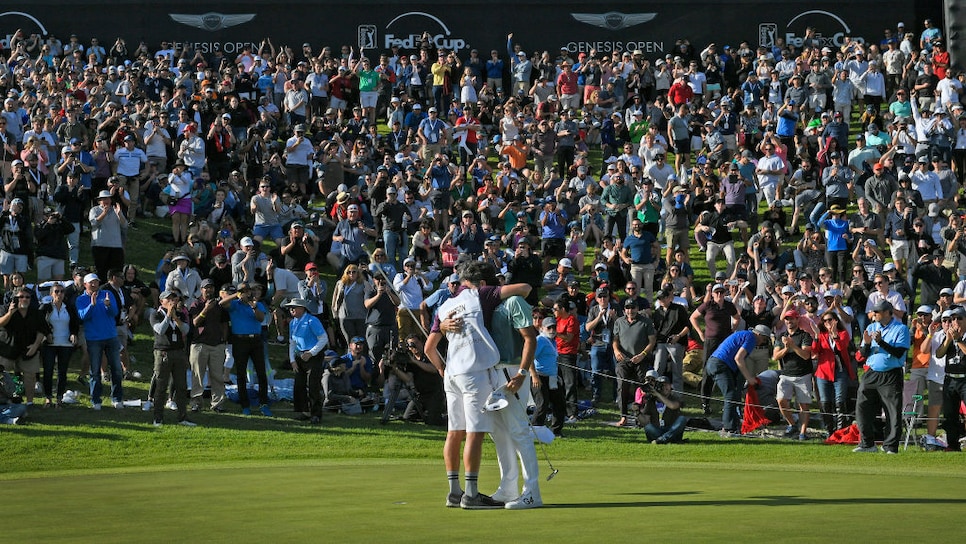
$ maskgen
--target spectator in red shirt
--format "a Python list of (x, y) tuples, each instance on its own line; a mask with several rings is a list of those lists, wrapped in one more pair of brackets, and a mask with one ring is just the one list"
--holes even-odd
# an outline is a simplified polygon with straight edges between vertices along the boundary
[(561, 65), (562, 72), (557, 76), (556, 83), (561, 108), (563, 111), (572, 110), (577, 110), (580, 106), (580, 97), (578, 83), (578, 75), (573, 71), (570, 63), (565, 61)]
[(559, 373), (563, 380), (565, 392), (567, 417), (566, 422), (570, 424), (576, 423), (577, 407), (577, 358), (580, 344), (579, 325), (572, 302), (568, 300), (562, 300), (555, 303), (553, 307), (554, 316), (556, 320), (556, 343), (558, 355), (558, 365)]
[(688, 83), (687, 76), (683, 76), (675, 80), (668, 91), (668, 101), (676, 107), (682, 104), (690, 103), (694, 95), (693, 91)]

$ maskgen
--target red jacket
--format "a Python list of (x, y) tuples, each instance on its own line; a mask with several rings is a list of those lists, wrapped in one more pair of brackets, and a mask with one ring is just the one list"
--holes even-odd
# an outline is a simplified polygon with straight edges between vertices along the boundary
[[(823, 330), (813, 342), (812, 347), (812, 353), (817, 357), (818, 363), (815, 376), (828, 381), (834, 381), (836, 377), (836, 362), (832, 345), (833, 339), (829, 332)], [(834, 340), (843, 363), (850, 378), (854, 380), (856, 376), (848, 350), (849, 344), (848, 333), (844, 330), (837, 330), (837, 336)]]

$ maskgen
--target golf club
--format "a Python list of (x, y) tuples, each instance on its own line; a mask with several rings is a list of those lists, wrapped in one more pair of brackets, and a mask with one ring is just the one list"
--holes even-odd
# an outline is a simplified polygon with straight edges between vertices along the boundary
[[(555, 469), (550, 459), (545, 446), (542, 441), (538, 440), (537, 441), (540, 445), (543, 454), (548, 465), (552, 472), (547, 476), (546, 481), (550, 481), (560, 470)], [(536, 436), (536, 432), (533, 427), (528, 417), (526, 421), (532, 435)], [(511, 379), (507, 369), (503, 367), (503, 372), (508, 383)], [(519, 400), (521, 399), (515, 391), (514, 396)]]

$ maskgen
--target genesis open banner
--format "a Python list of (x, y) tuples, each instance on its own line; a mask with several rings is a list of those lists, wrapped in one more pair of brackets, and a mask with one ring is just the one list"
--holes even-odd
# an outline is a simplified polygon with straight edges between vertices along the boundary
[(781, 37), (787, 44), (801, 45), (807, 27), (812, 27), (823, 43), (836, 48), (846, 36), (862, 41), (881, 41), (883, 30), (903, 20), (910, 31), (918, 32), (913, 2), (893, 0), (814, 1), (766, 2), (761, 1), (593, 2), (553, 2), (526, 0), (518, 2), (377, 2), (358, 1), (341, 3), (315, 0), (272, 2), (240, 0), (233, 2), (133, 2), (128, 0), (59, 2), (39, 0), (16, 7), (0, 8), (0, 48), (6, 48), (12, 33), (20, 27), (27, 34), (52, 34), (64, 41), (74, 32), (85, 46), (95, 36), (107, 48), (119, 37), (124, 37), (132, 51), (142, 39), (153, 53), (164, 40), (206, 53), (221, 51), (230, 58), (248, 44), (255, 50), (266, 36), (277, 46), (288, 45), (298, 54), (304, 41), (310, 43), (317, 54), (323, 45), (350, 45), (383, 52), (394, 44), (411, 51), (424, 31), (429, 32), (436, 46), (459, 51), (465, 58), (470, 48), (478, 48), (485, 59), (492, 48), (506, 56), (506, 35), (511, 32), (525, 51), (548, 50), (555, 54), (562, 46), (574, 53), (595, 49), (603, 53), (640, 49), (650, 58), (673, 52), (675, 40), (687, 38), (698, 50), (710, 42), (737, 46), (742, 40), (754, 45), (771, 45)]

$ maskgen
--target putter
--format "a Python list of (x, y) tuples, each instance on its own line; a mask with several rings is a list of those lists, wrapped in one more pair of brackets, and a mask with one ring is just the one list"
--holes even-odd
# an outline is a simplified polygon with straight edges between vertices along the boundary
[[(551, 462), (545, 446), (541, 441), (537, 440), (541, 447), (541, 450), (550, 469), (551, 469), (551, 473), (547, 476), (546, 481), (550, 481), (560, 470), (555, 469)], [(527, 423), (532, 435), (536, 436), (536, 433), (528, 417), (527, 419)], [(509, 384), (511, 378), (507, 369), (503, 368), (503, 372)], [(519, 401), (519, 395), (514, 391), (514, 395)]]

